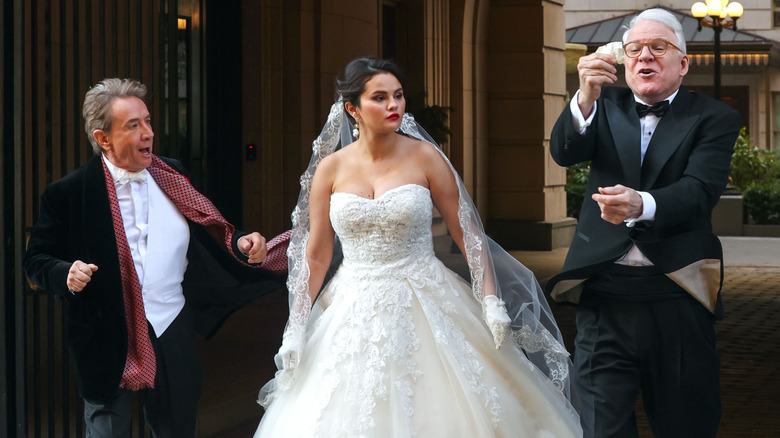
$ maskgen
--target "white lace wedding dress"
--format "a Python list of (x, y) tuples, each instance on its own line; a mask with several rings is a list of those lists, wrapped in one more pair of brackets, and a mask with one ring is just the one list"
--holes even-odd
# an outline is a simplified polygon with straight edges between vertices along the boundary
[(468, 283), (444, 266), (434, 255), (431, 230), (432, 204), (428, 188), (410, 183), (391, 190), (373, 200), (346, 193), (335, 193), (331, 196), (330, 219), (343, 247), (344, 262), (315, 305), (325, 307), (321, 315), (307, 331), (307, 341), (291, 388), (275, 395), (254, 437), (448, 437), (484, 438), (489, 437), (569, 437), (582, 435), (577, 419), (566, 409), (564, 396), (526, 360), (522, 351), (510, 345), (497, 350)]

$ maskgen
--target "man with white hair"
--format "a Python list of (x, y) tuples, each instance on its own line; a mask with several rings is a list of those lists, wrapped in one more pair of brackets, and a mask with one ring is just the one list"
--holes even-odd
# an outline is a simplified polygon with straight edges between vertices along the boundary
[(578, 65), (580, 88), (557, 121), (552, 131), (551, 156), (561, 167), (591, 161), (590, 174), (577, 229), (561, 273), (549, 281), (546, 288), (556, 300), (578, 302), (574, 359), (576, 388), (579, 392), (581, 420), (586, 437), (636, 437), (635, 404), (641, 390), (649, 422), (656, 436), (691, 437), (716, 437), (721, 414), (719, 387), (719, 359), (715, 346), (714, 321), (721, 314), (720, 295), (723, 271), (721, 243), (712, 232), (711, 213), (727, 183), (731, 156), (740, 125), (738, 113), (725, 104), (687, 90), (681, 84), (690, 67), (682, 29), (676, 17), (664, 9), (648, 9), (634, 18), (623, 37), (627, 88), (606, 86), (617, 82), (616, 56), (599, 52), (581, 58)]

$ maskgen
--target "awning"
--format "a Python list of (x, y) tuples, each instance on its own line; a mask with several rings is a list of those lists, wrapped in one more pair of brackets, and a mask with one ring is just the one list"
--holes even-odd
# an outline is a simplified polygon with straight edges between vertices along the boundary
[[(721, 63), (725, 66), (765, 66), (769, 65), (780, 69), (780, 46), (778, 42), (742, 31), (724, 28), (721, 33)], [(641, 11), (631, 13), (596, 22), (575, 27), (566, 30), (567, 53), (573, 48), (587, 47), (587, 53), (593, 52), (600, 46), (613, 41), (622, 41), (623, 34), (627, 29), (632, 18)], [(711, 66), (714, 61), (714, 29), (704, 28), (698, 32), (698, 20), (689, 14), (685, 14), (663, 7), (675, 16), (681, 23), (686, 41), (687, 51), (692, 65)], [(574, 58), (575, 54), (568, 56)]]

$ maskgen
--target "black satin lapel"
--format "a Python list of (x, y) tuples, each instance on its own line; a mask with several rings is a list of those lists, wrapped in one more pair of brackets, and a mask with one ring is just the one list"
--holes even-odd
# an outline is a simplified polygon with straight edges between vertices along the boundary
[(82, 216), (85, 243), (92, 256), (103, 263), (110, 261), (116, 261), (118, 267), (118, 254), (110, 204), (108, 197), (102, 160), (99, 155), (91, 159), (87, 165), (82, 195), (84, 208)]
[[(640, 154), (641, 150), (640, 137), (641, 130), (638, 117), (632, 105), (622, 108), (614, 102), (605, 99), (605, 113), (607, 117), (608, 123), (619, 158), (627, 186), (630, 187), (638, 187), (640, 182), (641, 158)], [(630, 104), (633, 105), (633, 99)]]
[(652, 137), (645, 155), (642, 168), (640, 189), (645, 190), (650, 189), (658, 177), (665, 164), (670, 158), (688, 135), (700, 116), (695, 114), (691, 116), (675, 114), (675, 110), (671, 109), (660, 121)]

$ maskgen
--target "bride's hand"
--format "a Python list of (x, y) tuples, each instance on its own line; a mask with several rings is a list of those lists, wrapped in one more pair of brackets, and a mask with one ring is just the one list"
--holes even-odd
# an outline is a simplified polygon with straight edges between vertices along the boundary
[(506, 310), (504, 302), (499, 299), (496, 295), (486, 295), (483, 300), (483, 317), (489, 328), (493, 337), (497, 349), (500, 349), (501, 345), (504, 341), (511, 322)]
[(281, 366), (281, 370), (291, 372), (296, 368), (299, 362), (300, 354), (303, 348), (303, 338), (296, 332), (287, 330), (284, 335), (282, 344), (277, 353), (276, 361), (278, 366)]

